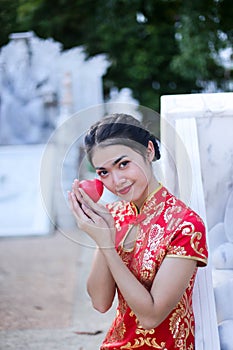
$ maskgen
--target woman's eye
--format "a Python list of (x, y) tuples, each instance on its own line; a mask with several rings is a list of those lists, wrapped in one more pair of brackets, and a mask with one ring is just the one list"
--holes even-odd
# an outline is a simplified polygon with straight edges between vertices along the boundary
[(108, 171), (104, 170), (102, 170), (96, 173), (101, 177), (106, 177), (108, 173)]
[(122, 168), (126, 167), (129, 162), (130, 161), (124, 161), (120, 163), (119, 167)]

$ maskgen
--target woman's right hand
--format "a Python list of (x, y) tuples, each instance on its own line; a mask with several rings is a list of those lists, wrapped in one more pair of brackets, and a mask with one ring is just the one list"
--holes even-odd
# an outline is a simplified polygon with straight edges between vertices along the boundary
[(71, 209), (76, 219), (78, 227), (82, 230), (89, 234), (91, 238), (95, 240), (98, 246), (109, 244), (108, 245), (114, 246), (115, 238), (115, 229), (114, 220), (112, 216), (108, 210), (105, 206), (95, 202), (87, 195), (83, 189), (79, 187), (79, 182), (76, 178), (72, 186), (72, 191), (68, 193), (68, 197)]

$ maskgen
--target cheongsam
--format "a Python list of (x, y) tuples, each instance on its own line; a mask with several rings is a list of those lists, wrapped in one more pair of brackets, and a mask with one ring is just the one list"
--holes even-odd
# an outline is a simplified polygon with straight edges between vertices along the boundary
[[(180, 200), (170, 193), (164, 186), (160, 185), (145, 201), (139, 213), (133, 202), (120, 201), (107, 205), (115, 220), (116, 232), (116, 249), (123, 261), (140, 282), (149, 290), (152, 285), (157, 272), (165, 257), (173, 257), (197, 260), (197, 267), (206, 266), (208, 254), (206, 243), (205, 226), (200, 217)], [(192, 305), (192, 295), (194, 282), (197, 270), (196, 268), (187, 288), (176, 306), (159, 326), (150, 330), (142, 328), (133, 312), (118, 289), (118, 304), (116, 316), (101, 346), (100, 350), (115, 349), (146, 349), (177, 350), (194, 350), (194, 317)], [(124, 249), (123, 242), (132, 225), (137, 225), (137, 236), (133, 249)]]

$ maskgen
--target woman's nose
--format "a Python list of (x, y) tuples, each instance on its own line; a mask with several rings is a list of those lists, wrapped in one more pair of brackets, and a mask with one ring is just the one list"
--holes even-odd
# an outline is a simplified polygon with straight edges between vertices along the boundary
[(119, 185), (120, 183), (125, 181), (124, 178), (120, 172), (116, 171), (112, 173), (112, 175), (113, 181), (115, 185)]

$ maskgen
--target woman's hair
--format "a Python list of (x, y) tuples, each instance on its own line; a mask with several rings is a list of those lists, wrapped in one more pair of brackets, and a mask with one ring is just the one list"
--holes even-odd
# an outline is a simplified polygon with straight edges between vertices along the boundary
[(156, 139), (154, 135), (149, 132), (139, 121), (130, 115), (126, 114), (112, 114), (108, 116), (92, 125), (85, 137), (84, 142), (85, 147), (90, 163), (92, 159), (92, 151), (96, 145), (103, 146), (122, 144), (138, 151), (141, 155), (145, 155), (145, 148), (147, 148), (149, 140), (153, 143), (155, 151), (155, 155), (154, 160), (158, 160), (160, 157), (160, 153), (158, 144)]

